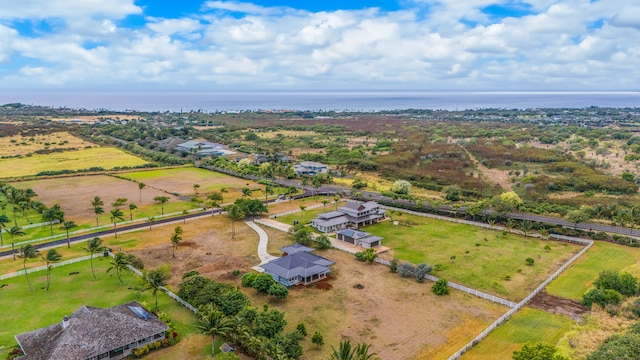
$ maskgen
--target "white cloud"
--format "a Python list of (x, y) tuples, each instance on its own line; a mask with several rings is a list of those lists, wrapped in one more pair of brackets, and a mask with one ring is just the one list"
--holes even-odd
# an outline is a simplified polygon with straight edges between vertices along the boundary
[(142, 9), (134, 4), (134, 0), (4, 0), (0, 9), (0, 19), (37, 19), (61, 17), (62, 18), (79, 18), (87, 16), (98, 16), (116, 18), (121, 18), (127, 15), (134, 14), (140, 14)]
[[(42, 84), (81, 85), (87, 82), (117, 86), (135, 83), (171, 88), (176, 84), (201, 88), (218, 86), (244, 88), (298, 87), (305, 88), (367, 87), (497, 89), (522, 88), (551, 89), (624, 89), (634, 87), (640, 82), (640, 45), (635, 0), (529, 0), (536, 13), (518, 18), (490, 19), (479, 10), (491, 4), (504, 4), (510, 1), (474, 0), (434, 0), (416, 1), (417, 7), (391, 12), (375, 9), (314, 12), (278, 7), (274, 8), (233, 1), (207, 1), (201, 13), (174, 19), (146, 17), (146, 26), (138, 29), (128, 28), (118, 21), (122, 16), (139, 12), (133, 1), (65, 0), (38, 1), (28, 0), (20, 8), (26, 15), (20, 19), (41, 19), (28, 4), (42, 3), (40, 7), (63, 19), (65, 25), (48, 34), (22, 38), (9, 26), (0, 26), (0, 62), (13, 61), (15, 54), (36, 60), (38, 65), (23, 66), (21, 71), (0, 79), (0, 87), (18, 83), (36, 87)], [(72, 15), (56, 7), (63, 4), (79, 6), (79, 13), (89, 14), (82, 2), (94, 4), (93, 16)], [(0, 9), (0, 18), (18, 18), (15, 10)], [(462, 20), (478, 21), (478, 26), (463, 25)], [(420, 6), (431, 8), (427, 15)]]

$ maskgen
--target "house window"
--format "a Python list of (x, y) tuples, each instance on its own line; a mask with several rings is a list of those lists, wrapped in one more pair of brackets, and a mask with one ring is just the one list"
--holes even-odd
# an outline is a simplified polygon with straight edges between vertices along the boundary
[(163, 335), (159, 334), (155, 334), (154, 337), (154, 339), (157, 339), (161, 337)]
[(109, 357), (109, 353), (105, 353), (98, 355), (97, 359), (99, 360), (100, 359), (104, 359)]
[(109, 352), (109, 357), (115, 357), (123, 354), (123, 352), (124, 352), (122, 347), (121, 347), (119, 348), (118, 348)]

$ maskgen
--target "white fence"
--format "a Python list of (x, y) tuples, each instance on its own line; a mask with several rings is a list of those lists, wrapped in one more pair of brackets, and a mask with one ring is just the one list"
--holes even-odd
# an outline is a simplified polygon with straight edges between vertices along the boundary
[[(87, 256), (85, 256), (51, 264), (51, 267), (54, 268), (83, 261), (89, 260), (91, 258), (91, 254)], [(19, 276), (26, 274), (24, 270), (20, 270), (20, 271), (8, 274), (0, 275), (0, 280), (2, 280)], [(46, 264), (41, 266), (31, 268), (27, 268), (27, 273), (30, 273), (47, 270)], [(102, 256), (97, 254), (92, 255), (96, 258)]]
[[(48, 222), (44, 222), (40, 223), (30, 224), (22, 226), (21, 225), (21, 229), (28, 229), (45, 226), (50, 226), (50, 223)], [(56, 219), (57, 220), (53, 221), (53, 224), (58, 224), (60, 221)]]
[[(296, 209), (292, 210), (280, 213), (270, 215), (269, 218), (271, 219), (291, 214), (297, 213), (303, 211), (300, 209)], [(320, 204), (316, 204), (305, 208), (305, 210), (310, 210), (325, 206), (326, 205)], [(331, 204), (335, 204), (335, 202), (331, 202)]]

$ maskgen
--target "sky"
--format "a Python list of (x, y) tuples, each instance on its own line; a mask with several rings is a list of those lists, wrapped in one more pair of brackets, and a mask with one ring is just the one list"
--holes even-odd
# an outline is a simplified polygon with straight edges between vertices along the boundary
[(636, 0), (451, 0), (314, 1), (272, 0), (241, 1), (205, 0), (3, 0), (0, 9), (0, 89), (205, 90), (315, 90), (319, 89), (513, 91), (638, 91), (640, 87), (640, 3)]

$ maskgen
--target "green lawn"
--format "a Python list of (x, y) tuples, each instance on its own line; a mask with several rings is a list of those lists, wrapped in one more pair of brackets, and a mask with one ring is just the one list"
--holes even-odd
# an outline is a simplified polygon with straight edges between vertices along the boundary
[[(325, 212), (324, 207), (320, 207), (315, 209), (302, 211), (278, 217), (273, 219), (286, 224), (293, 225), (293, 220), (298, 220), (300, 223), (305, 224), (309, 223), (319, 214)], [(330, 211), (335, 210), (335, 204), (330, 204), (326, 206), (326, 211)], [(306, 201), (303, 206), (312, 206), (318, 203), (311, 201)]]
[[(108, 259), (100, 257), (93, 260), (98, 279), (94, 281), (91, 274), (89, 261), (82, 262), (57, 268), (52, 271), (51, 287), (48, 292), (43, 289), (46, 284), (45, 272), (29, 274), (34, 290), (30, 292), (24, 276), (4, 280), (0, 283), (9, 285), (0, 288), (0, 308), (4, 309), (3, 314), (3, 324), (0, 328), (0, 349), (3, 345), (8, 347), (16, 344), (14, 335), (50, 325), (62, 320), (63, 316), (71, 314), (83, 305), (102, 307), (109, 307), (136, 299), (137, 294), (128, 288), (138, 285), (141, 279), (129, 272), (123, 272), (124, 286), (120, 284), (115, 274), (107, 274)], [(158, 298), (160, 310), (166, 312), (172, 320), (178, 332), (182, 335), (197, 332), (195, 315), (162, 293)], [(149, 307), (154, 307), (154, 301), (150, 292), (141, 293), (140, 301), (145, 301)], [(69, 274), (78, 271), (77, 275)]]
[(591, 287), (592, 283), (597, 277), (600, 271), (605, 270), (624, 270), (640, 261), (640, 249), (634, 248), (603, 242), (596, 242), (588, 252), (578, 261), (555, 280), (547, 286), (547, 291), (552, 294), (558, 296), (573, 299), (580, 299), (585, 292)]
[[(416, 225), (412, 227), (395, 225), (390, 220), (366, 227), (362, 230), (384, 237), (382, 244), (392, 248), (396, 258), (416, 264), (426, 263), (434, 267), (433, 274), (464, 285), (501, 296), (516, 301), (522, 299), (572, 256), (580, 250), (580, 246), (559, 242), (547, 241), (510, 234), (504, 235), (500, 232), (485, 229), (477, 227), (404, 214), (400, 220), (404, 221), (408, 220)], [(527, 266), (524, 260), (529, 257), (535, 260), (535, 266)], [(547, 244), (552, 248), (549, 252), (544, 249)], [(506, 275), (510, 275), (510, 280), (505, 280)], [(441, 267), (436, 270), (436, 263)]]
[(466, 360), (487, 359), (510, 359), (514, 351), (519, 350), (526, 342), (535, 343), (542, 343), (555, 346), (559, 340), (571, 327), (574, 323), (570, 318), (564, 315), (551, 314), (544, 311), (530, 308), (525, 308), (518, 312), (505, 323), (493, 331), (482, 341), (463, 356), (462, 359)]

